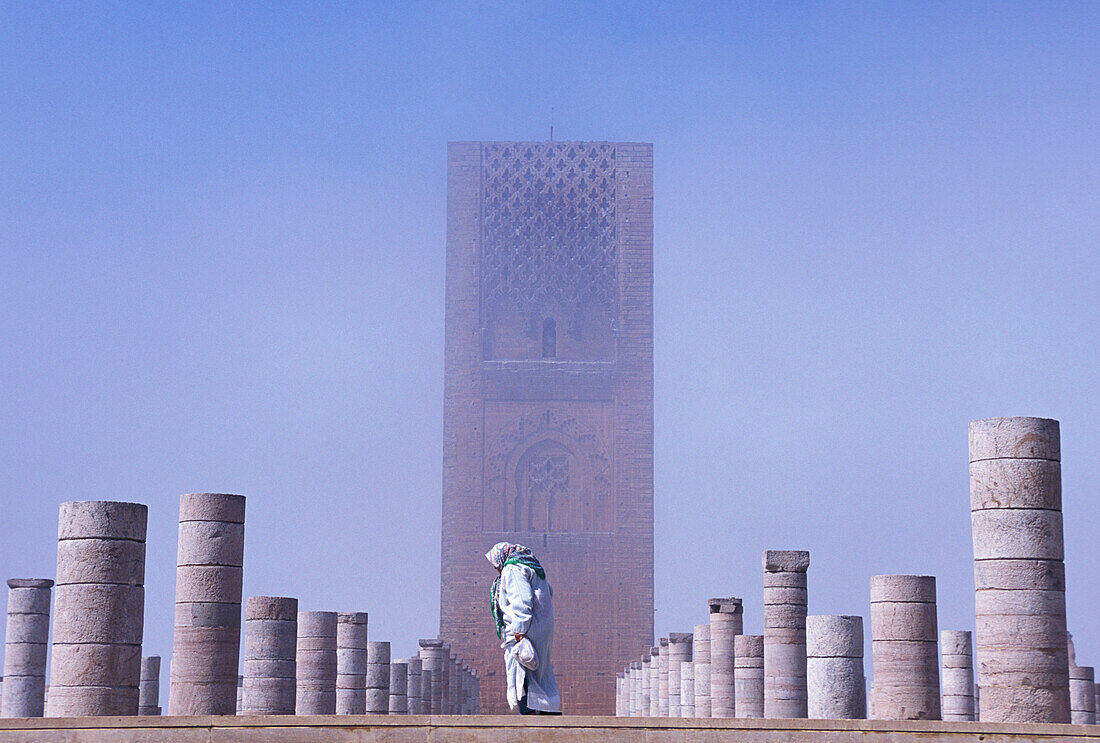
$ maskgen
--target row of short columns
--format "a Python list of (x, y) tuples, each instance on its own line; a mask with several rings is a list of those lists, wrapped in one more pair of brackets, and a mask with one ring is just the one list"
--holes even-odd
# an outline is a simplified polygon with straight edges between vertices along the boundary
[[(245, 497), (231, 494), (201, 493), (183, 495), (180, 500), (173, 652), (170, 667), (169, 715), (292, 714), (474, 714), (480, 711), (478, 675), (440, 641), (422, 641), (421, 657), (391, 661), (389, 642), (367, 641), (367, 613), (300, 612), (296, 598), (257, 596), (244, 601), (243, 676), (237, 673), (241, 652)], [(0, 692), (0, 715), (7, 717), (134, 715), (160, 715), (160, 656), (142, 657), (147, 507), (141, 504), (101, 501), (80, 501), (60, 504), (56, 588), (53, 579), (9, 579), (4, 674)], [(53, 595), (52, 655), (47, 686), (47, 650), (51, 628), (51, 588)], [(425, 644), (438, 648), (430, 665), (425, 659)]]

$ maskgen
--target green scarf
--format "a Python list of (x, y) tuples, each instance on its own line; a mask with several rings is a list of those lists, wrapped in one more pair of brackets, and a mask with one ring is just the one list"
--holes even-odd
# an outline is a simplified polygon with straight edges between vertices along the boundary
[[(490, 588), (490, 609), (495, 623), (497, 639), (502, 639), (505, 622), (497, 598), (502, 575), (498, 575)], [(543, 581), (546, 577), (545, 572), (538, 560), (532, 555), (517, 552), (513, 552), (504, 562), (501, 568), (510, 564), (521, 565), (532, 569)]]

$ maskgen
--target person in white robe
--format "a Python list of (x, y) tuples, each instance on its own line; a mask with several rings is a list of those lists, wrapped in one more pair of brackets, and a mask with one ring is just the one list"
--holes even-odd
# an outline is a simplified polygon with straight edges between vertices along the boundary
[(504, 656), (509, 707), (523, 714), (561, 714), (560, 698), (551, 660), (553, 633), (553, 592), (541, 565), (528, 548), (521, 545), (502, 542), (495, 545), (485, 556), (499, 573), (490, 591), (490, 604)]

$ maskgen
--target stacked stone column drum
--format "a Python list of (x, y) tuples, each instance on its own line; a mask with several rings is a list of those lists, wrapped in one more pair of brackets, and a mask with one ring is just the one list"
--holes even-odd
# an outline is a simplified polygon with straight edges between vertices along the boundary
[(364, 714), (366, 710), (366, 678), (368, 655), (368, 614), (360, 612), (345, 612), (337, 614), (337, 661), (336, 714)]
[(655, 717), (659, 716), (659, 676), (660, 678), (659, 658), (660, 648), (657, 646), (652, 646), (649, 651), (650, 659), (648, 666), (648, 685), (650, 692), (650, 696), (648, 702), (648, 708), (645, 712), (648, 716)]
[(875, 719), (890, 720), (939, 720), (941, 715), (937, 643), (936, 590), (935, 578), (931, 576), (881, 575), (871, 577), (871, 623)]
[(690, 633), (670, 633), (669, 638), (668, 653), (669, 657), (668, 666), (668, 688), (669, 708), (668, 717), (681, 717), (681, 666), (685, 663), (691, 663), (692, 637)]
[(162, 711), (159, 705), (159, 680), (161, 668), (161, 656), (142, 657), (139, 687), (139, 699), (138, 716), (160, 716)]
[(236, 707), (236, 685), (240, 646), (244, 537), (245, 496), (230, 494), (199, 493), (181, 495), (180, 504), (174, 638), (170, 668), (169, 715), (232, 715)]
[(975, 650), (981, 699), (980, 719), (984, 722), (1070, 722), (1070, 713), (1066, 645), (1065, 582), (1061, 496), (1059, 424), (1056, 420), (1022, 417), (975, 420), (969, 426), (971, 516), (975, 566), (976, 614)]
[(640, 694), (638, 716), (648, 716), (650, 705), (652, 692), (650, 682), (651, 677), (650, 668), (652, 661), (652, 657), (647, 650), (641, 661), (639, 673), (639, 685), (641, 690)]
[(696, 717), (695, 701), (695, 678), (694, 673), (695, 667), (693, 662), (688, 661), (680, 663), (680, 677), (681, 683), (680, 706), (680, 717), (685, 718), (692, 718)]
[(386, 714), (389, 709), (391, 661), (390, 650), (390, 643), (382, 641), (369, 641), (368, 646), (368, 659), (366, 681), (366, 710), (368, 714)]
[(705, 718), (711, 717), (710, 666), (710, 624), (699, 624), (694, 626), (693, 641), (694, 707), (696, 717)]
[(337, 640), (337, 612), (319, 611), (298, 612), (296, 655), (296, 693), (295, 712), (299, 715), (313, 715), (336, 714)]
[(444, 658), (443, 641), (435, 639), (423, 639), (418, 642), (421, 648), (420, 653), (423, 660), (422, 672), (427, 678), (430, 683), (430, 698), (427, 692), (428, 686), (423, 686), (422, 691), (424, 702), (426, 706), (426, 714), (442, 714), (442, 675), (444, 667)]
[(49, 631), (51, 588), (55, 582), (47, 579), (11, 579), (6, 582), (9, 588), (2, 691), (0, 695), (0, 716), (7, 718), (41, 717), (44, 713), (47, 648)]
[(247, 598), (245, 604), (244, 677), (242, 691), (242, 713), (248, 715), (294, 714), (296, 703), (296, 660), (298, 601), (294, 598), (282, 597), (255, 596)]
[(59, 511), (59, 535), (49, 692), (45, 712), (50, 717), (137, 715), (144, 611), (144, 580), (147, 507), (141, 504), (98, 501), (63, 502)]
[(669, 639), (667, 637), (659, 639), (658, 670), (659, 670), (658, 681), (658, 716), (663, 717), (669, 717)]
[(403, 661), (405, 665), (407, 677), (406, 683), (407, 711), (408, 714), (424, 714), (421, 706), (422, 660), (415, 656)]
[(390, 663), (388, 714), (408, 714), (408, 670), (406, 664), (400, 661)]
[[(764, 637), (756, 635), (738, 635), (735, 639), (735, 673), (734, 677), (735, 695), (735, 718), (764, 718)], [(712, 659), (713, 657), (713, 634), (712, 636)], [(712, 679), (712, 697), (713, 695), (713, 677)]]
[(1071, 665), (1069, 671), (1069, 682), (1071, 713), (1071, 723), (1076, 724), (1086, 724), (1091, 725), (1096, 723), (1096, 705), (1094, 671), (1094, 667)]
[(768, 718), (803, 718), (807, 717), (806, 654), (807, 579), (810, 554), (806, 551), (779, 551), (769, 550), (763, 552), (764, 584), (764, 716)]
[(944, 630), (940, 632), (942, 692), (942, 719), (946, 721), (976, 721), (974, 693), (972, 640), (970, 631)]
[(862, 616), (807, 616), (807, 673), (808, 717), (816, 719), (862, 719), (866, 717), (866, 695), (863, 653), (864, 638)]
[(741, 598), (729, 598), (713, 598), (708, 601), (710, 632), (710, 688), (711, 716), (717, 718), (730, 718), (736, 716), (735, 670), (736, 638), (743, 634), (743, 603)]

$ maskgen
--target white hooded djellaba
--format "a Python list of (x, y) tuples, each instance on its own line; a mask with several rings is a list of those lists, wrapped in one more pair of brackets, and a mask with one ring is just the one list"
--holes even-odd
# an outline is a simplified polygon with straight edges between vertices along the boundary
[[(527, 547), (503, 542), (494, 546), (485, 556), (501, 576), (494, 582), (490, 598), (499, 637), (502, 641), (508, 687), (507, 694), (510, 709), (518, 709), (526, 688), (526, 707), (535, 712), (560, 713), (560, 697), (552, 666), (553, 616), (552, 589), (541, 566)], [(533, 645), (537, 666), (533, 671), (523, 666), (516, 657), (516, 633), (522, 636)]]

